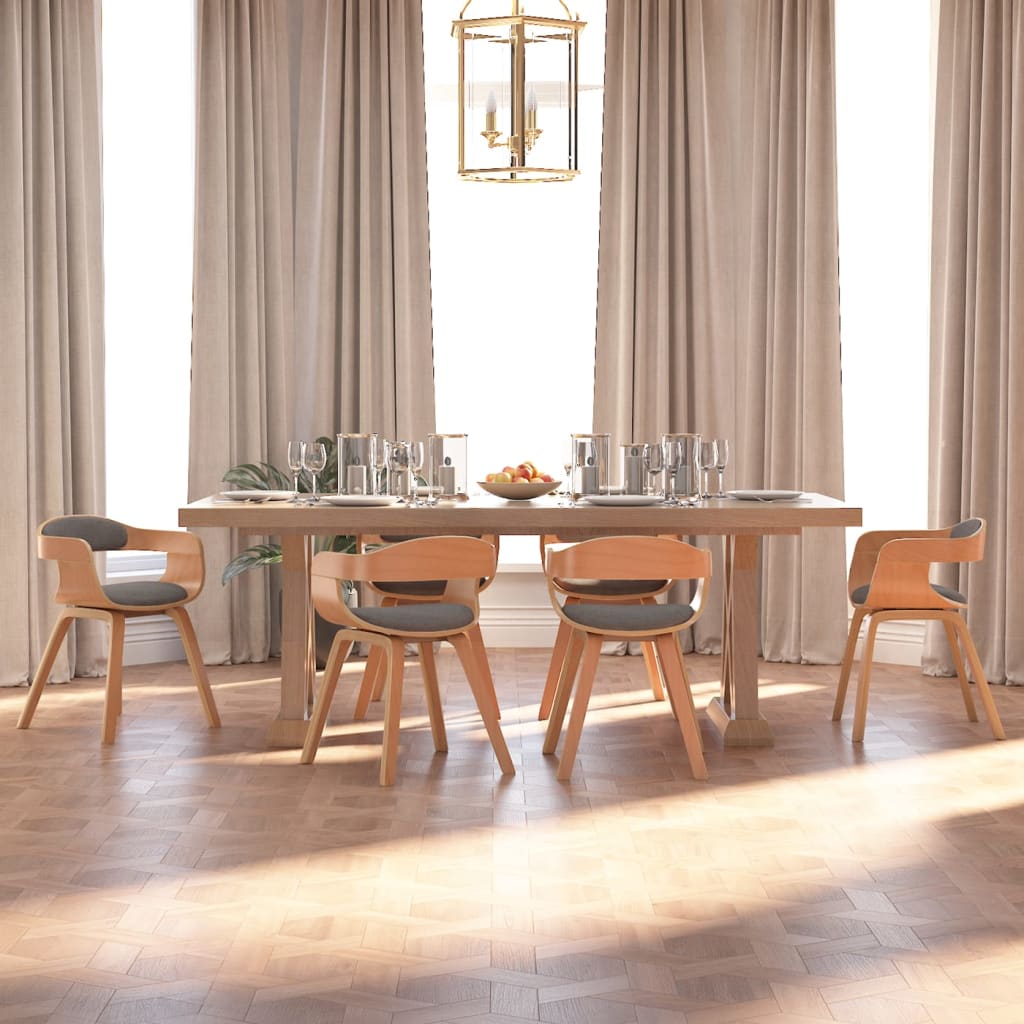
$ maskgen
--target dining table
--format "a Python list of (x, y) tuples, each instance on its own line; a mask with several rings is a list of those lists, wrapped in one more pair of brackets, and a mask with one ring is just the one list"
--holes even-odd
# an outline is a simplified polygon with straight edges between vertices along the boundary
[(706, 709), (725, 746), (760, 747), (773, 745), (772, 727), (759, 709), (758, 678), (760, 620), (757, 570), (762, 540), (769, 536), (798, 535), (807, 529), (861, 526), (862, 509), (836, 498), (805, 492), (797, 498), (785, 500), (739, 500), (731, 497), (704, 499), (693, 505), (567, 503), (551, 495), (529, 500), (505, 500), (486, 495), (432, 505), (400, 504), (301, 504), (284, 501), (235, 501), (212, 495), (179, 508), (179, 525), (186, 528), (231, 528), (246, 536), (279, 536), (282, 550), (282, 602), (280, 708), (267, 730), (267, 746), (298, 746), (304, 742), (315, 675), (310, 571), (315, 537), (329, 535), (384, 535), (388, 537), (479, 534), (516, 535), (556, 535), (563, 541), (613, 535), (671, 535), (724, 538), (723, 626), (720, 691)]

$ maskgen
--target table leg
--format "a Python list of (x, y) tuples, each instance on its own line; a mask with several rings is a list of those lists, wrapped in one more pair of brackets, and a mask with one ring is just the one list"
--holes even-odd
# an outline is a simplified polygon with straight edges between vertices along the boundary
[(312, 636), (313, 619), (310, 592), (310, 565), (312, 554), (312, 537), (286, 534), (281, 537), (282, 559), (281, 689), (279, 714), (268, 726), (267, 741), (269, 746), (285, 747), (302, 746), (305, 740), (308, 716), (308, 697), (312, 690), (315, 666)]
[(721, 735), (725, 746), (738, 747), (772, 746), (774, 741), (770, 727), (758, 710), (758, 674), (757, 657), (759, 630), (757, 583), (757, 565), (760, 538), (756, 535), (726, 536), (723, 621), (722, 694), (708, 705), (708, 716)]

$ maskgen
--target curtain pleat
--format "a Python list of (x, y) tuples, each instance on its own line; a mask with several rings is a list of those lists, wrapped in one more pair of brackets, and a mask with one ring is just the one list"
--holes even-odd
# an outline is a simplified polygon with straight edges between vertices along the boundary
[[(594, 425), (621, 440), (656, 440), (665, 431), (690, 431), (731, 440), (729, 476), (736, 486), (797, 487), (841, 497), (843, 491), (835, 135), (833, 6), (819, 0), (769, 0), (756, 4), (722, 4), (708, 0), (642, 0), (608, 6)], [(846, 618), (844, 538), (841, 531), (813, 530), (801, 539), (773, 538), (764, 543), (762, 563), (762, 648), (770, 660), (838, 662), (842, 649)], [(721, 650), (721, 543), (701, 538), (716, 556), (709, 610), (693, 632), (699, 650)]]
[[(427, 223), (426, 156), (421, 7), (417, 0), (199, 0), (195, 298), (189, 491), (192, 498), (218, 491), (223, 472), (233, 464), (263, 460), (282, 466), (288, 439), (373, 429), (389, 436), (422, 436), (435, 426)], [(196, 622), (205, 658), (211, 662), (264, 660), (270, 650), (271, 574), (250, 571), (223, 588), (212, 581), (197, 603)], [(211, 582), (234, 553), (257, 539), (208, 530), (203, 532)]]
[[(0, 470), (8, 484), (0, 495), (0, 524), (5, 540), (5, 584), (0, 604), (6, 627), (0, 639), (0, 685), (15, 685), (31, 678), (55, 618), (56, 574), (36, 557), (36, 528), (48, 517), (72, 513), (103, 514), (105, 507), (102, 232), (100, 107), (101, 97), (99, 5), (91, 0), (10, 0), (0, 5), (0, 307), (4, 315), (0, 363), (0, 404), (7, 419), (25, 428), (0, 448)], [(51, 678), (64, 681), (72, 675), (99, 675), (105, 672), (106, 638), (100, 623), (78, 622), (59, 657)]]
[[(1019, 3), (997, 0), (984, 3), (943, 0), (940, 9), (933, 192), (929, 513), (932, 526), (946, 526), (975, 515), (988, 520), (985, 561), (971, 565), (944, 567), (941, 580), (960, 589), (970, 599), (967, 620), (988, 677), (993, 682), (1024, 683), (1024, 579), (1018, 569), (1024, 558), (1024, 527), (1019, 512), (1024, 495), (1024, 476), (1013, 450), (1024, 433), (1024, 365), (1024, 200), (1024, 14)], [(923, 664), (929, 674), (954, 674), (944, 632), (928, 629)]]

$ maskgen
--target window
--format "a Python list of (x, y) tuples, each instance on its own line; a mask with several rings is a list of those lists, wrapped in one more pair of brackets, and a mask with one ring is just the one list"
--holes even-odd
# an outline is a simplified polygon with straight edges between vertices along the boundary
[[(578, 5), (587, 27), (581, 32), (579, 122), (581, 175), (573, 182), (504, 184), (462, 181), (457, 175), (457, 45), (450, 32), (458, 4), (423, 3), (427, 125), (431, 267), (437, 429), (469, 433), (469, 485), (489, 472), (527, 460), (561, 479), (570, 433), (591, 430), (593, 401), (605, 15), (604, 0)], [(536, 538), (509, 538), (503, 542), (502, 560), (536, 563)]]
[(194, 5), (175, 0), (141, 3), (136, 0), (104, 0), (102, 14), (104, 251), (106, 338), (107, 507), (109, 516), (142, 527), (175, 528), (178, 509), (187, 496), (190, 355), (191, 348), (193, 209), (193, 77)]

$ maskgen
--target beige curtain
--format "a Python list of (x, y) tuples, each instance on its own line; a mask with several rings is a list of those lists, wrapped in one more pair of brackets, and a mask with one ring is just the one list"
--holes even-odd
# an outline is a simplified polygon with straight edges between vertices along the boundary
[[(1024, 435), (1024, 54), (1024, 8), (1014, 0), (943, 0), (940, 10), (933, 199), (931, 330), (932, 362), (930, 406), (930, 517), (934, 526), (948, 525), (970, 516), (983, 516), (988, 522), (986, 559), (970, 567), (948, 567), (944, 581), (966, 592), (969, 600), (968, 622), (989, 680), (1024, 685), (1024, 519), (1024, 477), (1014, 450)], [(953, 674), (944, 634), (930, 631), (925, 649), (924, 670), (934, 674)]]
[[(0, 403), (7, 423), (16, 427), (0, 448), (0, 472), (7, 485), (0, 491), (0, 528), (4, 536), (5, 572), (0, 607), (5, 627), (0, 634), (0, 685), (15, 685), (31, 678), (55, 618), (55, 573), (36, 558), (36, 528), (44, 519), (65, 513), (104, 513), (105, 500), (99, 3), (88, 0), (5, 0), (0, 6), (0, 310), (3, 316), (0, 350)], [(72, 676), (104, 673), (106, 638), (99, 623), (78, 623), (51, 676), (62, 681)]]
[[(283, 465), (288, 439), (357, 429), (421, 437), (434, 426), (421, 9), (418, 0), (199, 0), (195, 301), (189, 491), (193, 498), (213, 492), (230, 464), (263, 460)], [(216, 579), (230, 555), (255, 540), (204, 530), (210, 579), (195, 618), (205, 656), (210, 662), (264, 660), (272, 646), (269, 631), (270, 576), (251, 571), (222, 589)]]
[[(707, 0), (643, 0), (608, 6), (594, 425), (620, 439), (654, 440), (667, 431), (691, 431), (731, 439), (729, 478), (737, 486), (797, 487), (841, 496), (843, 491), (840, 380), (832, 3), (818, 0), (780, 0), (755, 4), (722, 4)], [(846, 618), (844, 545), (839, 534), (766, 542), (763, 562), (762, 637), (763, 654), (771, 660), (835, 662), (841, 654)], [(713, 595), (711, 612), (698, 625), (695, 641), (700, 650), (721, 650), (721, 616)]]

